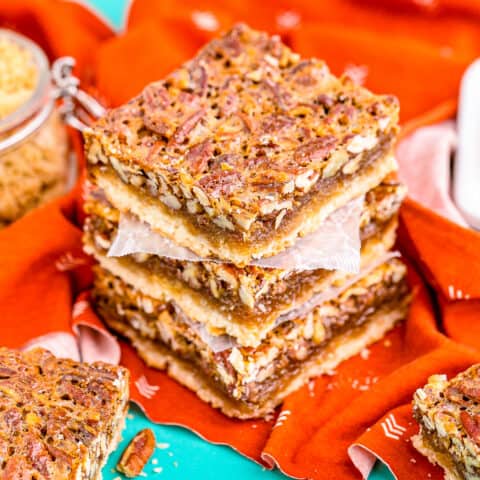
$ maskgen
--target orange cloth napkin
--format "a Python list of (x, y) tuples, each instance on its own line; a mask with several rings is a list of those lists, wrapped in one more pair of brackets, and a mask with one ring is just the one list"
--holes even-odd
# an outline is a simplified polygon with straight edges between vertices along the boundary
[[(414, 451), (408, 439), (417, 429), (411, 417), (410, 400), (415, 389), (424, 384), (431, 373), (453, 374), (480, 360), (480, 235), (451, 223), (410, 200), (402, 207), (399, 246), (410, 264), (409, 275), (415, 294), (409, 318), (383, 340), (339, 367), (336, 376), (318, 378), (290, 396), (270, 421), (237, 421), (228, 419), (162, 373), (145, 367), (130, 347), (121, 341), (122, 361), (132, 372), (132, 398), (141, 404), (153, 421), (185, 425), (210, 441), (229, 444), (238, 451), (269, 466), (276, 465), (292, 476), (319, 479), (347, 479), (367, 475), (376, 457), (382, 459), (399, 479), (422, 478), (442, 479), (441, 472)], [(88, 86), (96, 89), (112, 106), (121, 103), (192, 55), (203, 43), (238, 20), (279, 34), (300, 53), (325, 58), (336, 74), (346, 68), (376, 91), (393, 93), (400, 98), (405, 130), (454, 115), (459, 78), (467, 65), (480, 51), (480, 4), (474, 0), (439, 0), (430, 2), (410, 0), (331, 1), (253, 0), (161, 2), (137, 0), (132, 5), (126, 33), (116, 36), (89, 13), (74, 3), (50, 0), (5, 1), (0, 12), (0, 25), (17, 29), (38, 41), (52, 58), (69, 53), (79, 59), (79, 73)], [(81, 184), (71, 194), (31, 213), (0, 233), (0, 328), (2, 345), (21, 347), (33, 338), (59, 331), (69, 332), (80, 323), (103, 328), (87, 302), (91, 279), (90, 260), (81, 251)], [(78, 137), (72, 136), (79, 151)]]

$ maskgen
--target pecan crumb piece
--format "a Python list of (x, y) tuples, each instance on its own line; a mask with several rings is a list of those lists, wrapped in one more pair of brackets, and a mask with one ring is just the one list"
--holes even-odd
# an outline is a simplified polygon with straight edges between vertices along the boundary
[(142, 430), (136, 434), (124, 451), (117, 466), (117, 470), (121, 473), (130, 478), (140, 475), (142, 471), (152, 454), (155, 448), (155, 439), (153, 431), (149, 428)]

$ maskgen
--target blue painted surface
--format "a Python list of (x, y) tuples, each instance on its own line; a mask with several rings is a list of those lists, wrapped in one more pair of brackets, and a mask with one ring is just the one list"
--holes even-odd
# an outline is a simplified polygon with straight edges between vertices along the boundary
[[(191, 478), (206, 480), (222, 478), (226, 476), (231, 480), (242, 479), (274, 480), (287, 479), (284, 475), (277, 471), (269, 471), (238, 454), (228, 447), (209, 444), (191, 432), (183, 428), (153, 424), (136, 408), (132, 406), (120, 446), (111, 456), (108, 463), (103, 472), (104, 480), (120, 480), (126, 478), (115, 470), (115, 466), (123, 450), (128, 442), (139, 430), (149, 427), (154, 431), (158, 445), (150, 461), (144, 471), (148, 478), (159, 478), (163, 476), (171, 480), (177, 480)], [(118, 30), (123, 28), (128, 0), (83, 0)], [(394, 480), (385, 466), (378, 462), (368, 480)]]

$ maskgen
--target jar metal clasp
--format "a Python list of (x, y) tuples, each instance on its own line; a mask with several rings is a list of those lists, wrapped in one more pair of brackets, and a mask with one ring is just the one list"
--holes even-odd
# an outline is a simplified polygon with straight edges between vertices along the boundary
[(75, 63), (75, 59), (71, 57), (61, 57), (54, 62), (51, 70), (53, 84), (55, 89), (54, 94), (55, 98), (61, 101), (59, 110), (65, 123), (78, 130), (83, 131), (87, 128), (92, 118), (96, 119), (104, 115), (105, 109), (96, 99), (79, 88), (80, 80), (72, 74)]

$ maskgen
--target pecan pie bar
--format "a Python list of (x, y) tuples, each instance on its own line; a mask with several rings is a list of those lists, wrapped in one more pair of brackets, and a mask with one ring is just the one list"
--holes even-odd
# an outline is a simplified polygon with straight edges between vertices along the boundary
[(241, 418), (261, 417), (269, 413), (291, 392), (305, 383), (309, 377), (329, 371), (341, 361), (357, 353), (368, 344), (380, 338), (399, 320), (405, 316), (408, 299), (408, 291), (405, 281), (406, 268), (398, 259), (392, 259), (378, 267), (334, 298), (306, 311), (279, 320), (256, 348), (244, 346), (236, 338), (223, 334), (211, 335), (202, 325), (189, 318), (173, 301), (161, 301), (148, 296), (101, 267), (96, 267), (96, 277), (93, 295), (98, 312), (111, 328), (130, 339), (140, 355), (149, 365), (167, 370), (170, 375), (197, 392), (200, 397), (218, 407), (228, 415)]
[(423, 388), (417, 390), (414, 396), (413, 405), (414, 416), (420, 426), (419, 434), (412, 438), (412, 442), (417, 450), (426, 456), (433, 464), (437, 464), (444, 469), (446, 480), (480, 480), (480, 363), (470, 368), (449, 381), (445, 375), (435, 375), (429, 378), (428, 384)]
[[(247, 344), (254, 346), (261, 340), (261, 336), (280, 315), (310, 299), (318, 293), (341, 284), (352, 277), (342, 272), (325, 270), (290, 271), (254, 266), (239, 268), (234, 265), (209, 261), (200, 262), (175, 260), (160, 256), (143, 254), (129, 255), (119, 258), (110, 258), (106, 256), (117, 231), (119, 211), (93, 195), (87, 203), (86, 210), (90, 215), (85, 224), (85, 250), (95, 256), (101, 264), (130, 283), (142, 287), (144, 292), (156, 298), (168, 297), (174, 300), (188, 316), (195, 318), (214, 331), (222, 330), (238, 336)], [(404, 195), (404, 188), (395, 181), (387, 180), (368, 193), (362, 219), (361, 237), (363, 241), (362, 264), (367, 266), (386, 253), (394, 244), (397, 211)]]
[(294, 243), (296, 238), (316, 230), (330, 213), (379, 184), (385, 176), (396, 168), (392, 153), (398, 127), (398, 103), (394, 97), (375, 95), (352, 82), (348, 77), (335, 78), (323, 61), (302, 59), (281, 43), (279, 38), (254, 31), (243, 25), (238, 25), (222, 37), (211, 42), (192, 59), (163, 80), (151, 84), (127, 104), (112, 110), (85, 133), (86, 149), (91, 180), (104, 190), (107, 197), (119, 210), (131, 212), (170, 239), (204, 257), (217, 257), (239, 265), (246, 265), (254, 258), (268, 257), (278, 253)]
[(128, 404), (128, 372), (123, 368), (101, 363), (88, 364), (57, 358), (47, 351), (39, 348), (24, 353), (0, 347), (0, 478), (7, 480), (33, 479), (38, 480), (100, 480), (102, 467), (106, 461), (108, 455), (116, 445), (123, 426)]

